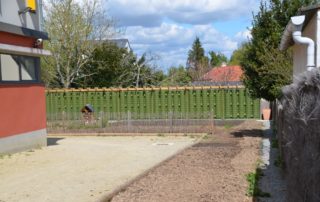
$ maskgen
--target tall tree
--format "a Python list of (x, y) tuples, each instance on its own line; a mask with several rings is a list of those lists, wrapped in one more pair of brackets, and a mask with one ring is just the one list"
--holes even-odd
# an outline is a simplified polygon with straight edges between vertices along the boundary
[(45, 47), (52, 52), (52, 57), (48, 57), (45, 61), (48, 72), (46, 79), (54, 80), (61, 86), (67, 88), (77, 79), (83, 77), (90, 76), (90, 74), (85, 74), (84, 68), (89, 61), (90, 63), (91, 56), (94, 49), (94, 41), (104, 38), (109, 38), (114, 29), (112, 21), (106, 17), (103, 7), (99, 2), (99, 0), (85, 0), (80, 3), (78, 1), (70, 0), (50, 0), (46, 6), (45, 28), (51, 38)]
[(241, 46), (233, 52), (229, 62), (229, 65), (240, 65), (242, 60), (243, 60), (244, 54), (247, 44), (246, 43), (242, 43), (244, 44), (241, 44)]
[(189, 50), (187, 63), (187, 67), (193, 80), (197, 80), (201, 79), (201, 78), (206, 71), (208, 71), (209, 67), (209, 61), (208, 57), (205, 56), (205, 52), (204, 48), (203, 48), (200, 40), (197, 36), (193, 43), (191, 50)]
[(279, 46), (282, 34), (291, 16), (295, 15), (298, 9), (302, 6), (308, 5), (315, 1), (311, 0), (270, 0), (261, 2), (259, 12), (254, 16), (252, 24), (252, 39), (245, 47), (241, 61), (241, 65), (244, 71), (244, 83), (250, 91), (252, 95), (258, 98), (264, 98), (268, 100), (274, 100), (279, 96), (280, 90), (283, 86), (291, 82), (292, 72), (292, 54), (290, 50), (281, 52), (278, 48)]
[(132, 51), (128, 52), (128, 49), (120, 48), (115, 44), (111, 42), (105, 42), (98, 45), (93, 52), (92, 57), (89, 63), (85, 66), (84, 71), (85, 74), (92, 74), (88, 77), (81, 78), (75, 81), (75, 85), (78, 87), (134, 87), (155, 86), (160, 85), (160, 83), (164, 78), (163, 72), (159, 70), (150, 63), (154, 60), (154, 56), (150, 56), (150, 54), (145, 53), (139, 59)]
[(130, 70), (136, 61), (136, 56), (132, 52), (128, 52), (125, 48), (119, 48), (115, 43), (105, 42), (101, 44), (97, 44), (88, 63), (85, 66), (83, 72), (86, 75), (92, 75), (87, 77), (83, 77), (75, 80), (74, 84), (78, 87), (110, 87), (119, 86), (121, 82), (117, 79), (122, 75), (123, 71), (130, 71)]
[(188, 62), (190, 67), (195, 69), (196, 70), (197, 70), (197, 66), (205, 56), (205, 52), (200, 40), (197, 36), (193, 43), (192, 48), (193, 49), (189, 50), (188, 57)]
[(134, 62), (130, 69), (125, 69), (122, 73), (118, 78), (120, 86), (129, 87), (139, 87), (152, 86), (156, 86), (160, 85), (161, 82), (164, 77), (164, 75), (162, 71), (160, 71), (155, 63), (156, 60), (158, 60), (158, 56), (153, 54), (149, 52), (150, 53), (145, 53), (139, 58), (136, 57)]
[(217, 53), (213, 51), (210, 51), (209, 53), (210, 59), (210, 63), (211, 67), (215, 67), (220, 66), (224, 63), (228, 63), (228, 58), (222, 53)]

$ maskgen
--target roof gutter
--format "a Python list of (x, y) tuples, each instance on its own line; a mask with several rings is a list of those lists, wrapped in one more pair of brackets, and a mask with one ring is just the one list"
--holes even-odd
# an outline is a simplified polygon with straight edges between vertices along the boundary
[(310, 71), (315, 68), (315, 45), (313, 40), (309, 38), (305, 37), (302, 36), (302, 32), (303, 24), (305, 20), (305, 16), (303, 15), (299, 15), (301, 16), (293, 16), (290, 21), (286, 28), (282, 38), (280, 46), (280, 50), (284, 50), (288, 48), (290, 46), (289, 41), (292, 35), (292, 37), (293, 41), (298, 44), (308, 45), (307, 46), (307, 64), (306, 66), (308, 71)]
[(36, 57), (45, 56), (50, 56), (52, 55), (50, 51), (42, 49), (36, 48), (25, 47), (13, 45), (6, 44), (0, 43), (0, 53), (6, 54), (10, 54), (23, 55)]

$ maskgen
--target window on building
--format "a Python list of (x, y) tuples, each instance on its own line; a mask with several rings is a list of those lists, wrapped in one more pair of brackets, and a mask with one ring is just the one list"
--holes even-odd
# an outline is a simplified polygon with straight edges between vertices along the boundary
[(35, 57), (24, 56), (12, 55), (0, 54), (0, 81), (3, 82), (35, 82), (39, 81), (39, 74), (38, 76), (39, 68), (40, 59)]

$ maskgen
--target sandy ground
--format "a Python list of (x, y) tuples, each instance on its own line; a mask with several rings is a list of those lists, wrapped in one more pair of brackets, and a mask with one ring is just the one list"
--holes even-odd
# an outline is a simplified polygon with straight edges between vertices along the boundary
[(239, 126), (230, 128), (217, 128), (213, 136), (209, 136), (199, 143), (187, 149), (165, 163), (151, 171), (144, 177), (134, 182), (122, 192), (112, 198), (112, 202), (125, 202), (129, 201), (144, 202), (161, 202), (165, 201), (184, 202), (248, 202), (254, 200), (246, 195), (248, 185), (245, 175), (255, 170), (257, 161), (259, 158), (259, 154), (262, 132), (262, 127), (261, 123), (249, 121)]
[(18, 201), (29, 202), (41, 202), (50, 201), (61, 202), (65, 201), (70, 202), (76, 201), (81, 202), (97, 201), (109, 193), (118, 186), (123, 184), (132, 179), (144, 171), (148, 169), (184, 148), (194, 143), (195, 139), (188, 137), (67, 137), (50, 137), (49, 142), (50, 146), (42, 149), (20, 153), (8, 156), (4, 156), (0, 157), (0, 202), (14, 202)]

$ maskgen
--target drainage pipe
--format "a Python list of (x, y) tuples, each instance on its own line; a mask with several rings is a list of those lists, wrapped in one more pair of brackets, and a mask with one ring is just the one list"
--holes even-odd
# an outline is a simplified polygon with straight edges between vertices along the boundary
[(305, 20), (305, 16), (304, 15), (302, 16), (295, 16), (291, 18), (292, 25), (292, 36), (295, 43), (300, 44), (304, 44), (308, 46), (307, 49), (307, 70), (310, 71), (315, 68), (315, 45), (313, 40), (309, 38), (305, 37), (302, 36), (302, 32), (301, 31)]

